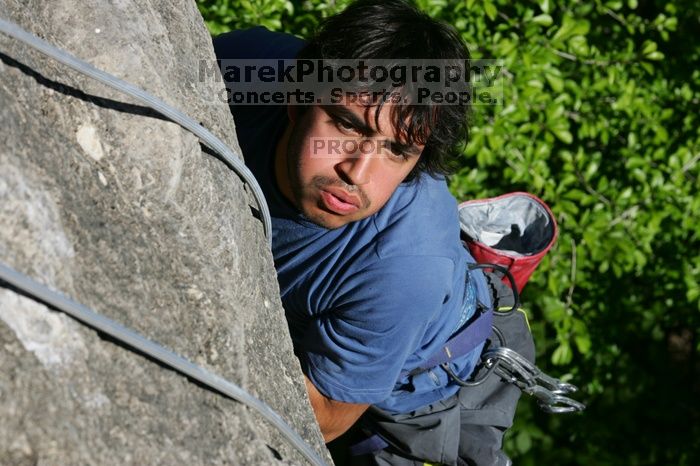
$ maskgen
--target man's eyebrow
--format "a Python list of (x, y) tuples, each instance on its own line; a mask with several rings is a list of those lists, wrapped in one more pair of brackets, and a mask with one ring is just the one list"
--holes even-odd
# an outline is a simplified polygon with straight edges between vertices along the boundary
[[(370, 126), (353, 112), (341, 106), (329, 106), (323, 106), (324, 111), (333, 118), (343, 118), (347, 120), (361, 133), (366, 136), (372, 136), (378, 133), (376, 130)], [(420, 155), (421, 151), (417, 149), (415, 145), (410, 146), (393, 140), (388, 140), (389, 144), (396, 147), (401, 153), (411, 156), (416, 156)]]
[(334, 105), (334, 106), (329, 105), (323, 107), (327, 114), (328, 114), (333, 118), (337, 118), (339, 117), (349, 121), (354, 127), (364, 135), (369, 136), (376, 134), (376, 130), (370, 126), (361, 118), (351, 111), (341, 106)]

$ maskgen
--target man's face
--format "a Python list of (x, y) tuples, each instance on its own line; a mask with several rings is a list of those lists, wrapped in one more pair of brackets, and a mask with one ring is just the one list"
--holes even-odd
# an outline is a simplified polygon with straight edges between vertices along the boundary
[(333, 229), (370, 216), (383, 207), (398, 186), (416, 166), (424, 145), (405, 146), (405, 135), (397, 134), (391, 123), (390, 116), (393, 103), (387, 102), (380, 110), (377, 126), (375, 122), (376, 106), (347, 103), (336, 105), (310, 107), (301, 115), (290, 109), (291, 126), (286, 134), (287, 142), (285, 148), (283, 140), (278, 147), (276, 173), (278, 185), (285, 196), (311, 221), (323, 227)]

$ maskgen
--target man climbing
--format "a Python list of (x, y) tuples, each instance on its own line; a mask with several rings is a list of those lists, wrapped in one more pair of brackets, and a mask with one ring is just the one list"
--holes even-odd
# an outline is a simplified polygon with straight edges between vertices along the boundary
[[(442, 105), (431, 100), (418, 105), (417, 89), (430, 83), (406, 76), (394, 89), (400, 98), (385, 98), (386, 93), (366, 93), (374, 84), (358, 79), (344, 84), (334, 101), (325, 99), (332, 86), (317, 82), (320, 98), (311, 105), (301, 105), (302, 91), (287, 105), (231, 104), (243, 155), (266, 195), (272, 215), (274, 257), (283, 305), (315, 415), (338, 465), (352, 458), (353, 464), (364, 461), (374, 464), (509, 464), (501, 450), (502, 434), (511, 423), (519, 392), (513, 386), (492, 388), (469, 397), (456, 379), (468, 379), (479, 362), (486, 334), (479, 337), (466, 354), (456, 355), (446, 362), (449, 372), (438, 366), (424, 367), (452, 336), (474, 323), (490, 303), (484, 274), (467, 266), (475, 261), (461, 243), (457, 207), (444, 178), (458, 145), (466, 142), (468, 102)], [(469, 55), (457, 33), (401, 0), (357, 2), (327, 21), (309, 42), (259, 28), (225, 34), (215, 39), (215, 50), (225, 77), (229, 61), (292, 59), (418, 61), (430, 59), (462, 67)], [(524, 331), (520, 347), (534, 357), (529, 334)], [(479, 417), (487, 398), (498, 413)], [(236, 90), (242, 78), (226, 84)], [(370, 99), (355, 99), (357, 95), (371, 95)]]

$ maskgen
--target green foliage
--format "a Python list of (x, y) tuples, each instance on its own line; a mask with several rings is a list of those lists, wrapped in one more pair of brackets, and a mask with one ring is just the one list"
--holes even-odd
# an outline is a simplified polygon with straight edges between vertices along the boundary
[(198, 6), (211, 33), (215, 35), (228, 31), (262, 25), (271, 30), (287, 32), (302, 37), (307, 37), (312, 34), (320, 19), (341, 11), (349, 4), (351, 0), (341, 0), (325, 2), (313, 1), (294, 2), (287, 0), (197, 0)]
[[(462, 155), (460, 172), (452, 178), (452, 189), (459, 200), (527, 189), (550, 203), (562, 230), (557, 245), (544, 261), (524, 292), (538, 346), (539, 365), (580, 385), (589, 409), (583, 415), (553, 416), (540, 413), (532, 402), (522, 402), (515, 426), (505, 442), (509, 452), (520, 465), (563, 464), (597, 465), (696, 464), (700, 458), (700, 427), (697, 398), (700, 388), (698, 363), (700, 320), (700, 179), (700, 7), (694, 0), (656, 1), (618, 0), (509, 2), (505, 0), (418, 0), (421, 9), (457, 27), (475, 58), (502, 59), (503, 106), (475, 106), (472, 136)], [(321, 18), (340, 10), (349, 2), (200, 0), (198, 4), (212, 32), (259, 24), (307, 37)]]

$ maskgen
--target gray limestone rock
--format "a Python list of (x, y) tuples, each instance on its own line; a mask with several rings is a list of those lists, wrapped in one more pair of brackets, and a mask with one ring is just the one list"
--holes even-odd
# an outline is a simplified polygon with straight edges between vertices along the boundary
[[(261, 222), (250, 213), (255, 202), (237, 175), (205, 150), (195, 136), (122, 95), (51, 60), (8, 37), (0, 37), (0, 261), (156, 341), (237, 384), (269, 404), (330, 462), (307, 401), (299, 365), (293, 353)], [(304, 464), (304, 460), (272, 426), (245, 406), (214, 393), (108, 339), (67, 316), (0, 285), (0, 465), (227, 464), (231, 465)], [(223, 83), (199, 77), (200, 64), (215, 61), (210, 39), (193, 0), (0, 0), (0, 16), (106, 71), (139, 86), (189, 114), (238, 151), (232, 118), (222, 98)]]

